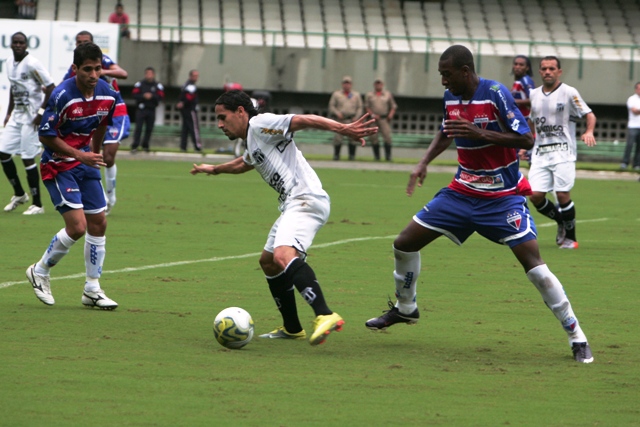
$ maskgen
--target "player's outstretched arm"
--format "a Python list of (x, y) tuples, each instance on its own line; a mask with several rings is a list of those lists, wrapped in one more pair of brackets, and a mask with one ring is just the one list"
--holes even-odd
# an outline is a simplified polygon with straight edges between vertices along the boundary
[(369, 114), (365, 114), (353, 123), (344, 124), (331, 119), (316, 115), (295, 115), (291, 121), (290, 130), (293, 132), (306, 129), (313, 129), (326, 130), (338, 133), (360, 141), (364, 147), (365, 143), (364, 137), (377, 133), (378, 127), (372, 126), (376, 121), (373, 119), (369, 119)]
[(217, 175), (222, 173), (233, 174), (241, 174), (254, 169), (254, 167), (245, 163), (242, 157), (239, 157), (227, 163), (218, 165), (206, 164), (194, 165), (190, 172), (192, 175), (196, 175), (200, 173), (204, 173), (208, 175)]
[(107, 69), (103, 69), (102, 71), (102, 75), (108, 76), (114, 78), (123, 79), (123, 80), (128, 78), (128, 72), (116, 64), (111, 64), (111, 66)]

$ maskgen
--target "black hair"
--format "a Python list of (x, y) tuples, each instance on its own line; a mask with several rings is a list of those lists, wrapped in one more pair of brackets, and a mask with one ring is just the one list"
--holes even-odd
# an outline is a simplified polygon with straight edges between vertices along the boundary
[(550, 55), (548, 56), (546, 56), (541, 59), (540, 63), (542, 63), (542, 61), (554, 60), (558, 63), (557, 64), (558, 69), (561, 69), (561, 65), (560, 61), (556, 56)]
[(89, 31), (83, 30), (76, 34), (76, 39), (79, 36), (88, 36), (90, 37), (90, 41), (93, 42), (93, 35)]
[(236, 111), (241, 105), (248, 114), (250, 118), (258, 115), (258, 111), (256, 110), (250, 97), (245, 92), (238, 90), (232, 90), (222, 94), (215, 102), (215, 106), (222, 105), (226, 109), (230, 111)]
[(29, 40), (28, 39), (26, 35), (23, 32), (19, 31), (11, 35), (11, 39), (12, 41), (15, 36), (19, 36), (20, 35), (24, 37), (25, 41)]
[(153, 67), (149, 66), (145, 68), (145, 72), (147, 71), (151, 71), (155, 73), (155, 69)]
[(524, 55), (518, 55), (514, 57), (514, 61), (519, 58), (522, 59), (524, 59), (528, 68), (528, 69), (525, 74), (531, 77), (533, 76), (533, 73), (530, 58)]
[(86, 60), (96, 60), (101, 62), (103, 55), (100, 47), (93, 43), (85, 43), (80, 45), (75, 48), (74, 53), (73, 63), (76, 67), (80, 67)]
[(460, 45), (454, 45), (445, 50), (441, 56), (439, 61), (445, 61), (452, 58), (452, 64), (456, 69), (460, 69), (464, 66), (466, 66), (473, 72), (475, 72), (475, 68), (474, 63), (473, 56), (470, 50), (464, 46)]

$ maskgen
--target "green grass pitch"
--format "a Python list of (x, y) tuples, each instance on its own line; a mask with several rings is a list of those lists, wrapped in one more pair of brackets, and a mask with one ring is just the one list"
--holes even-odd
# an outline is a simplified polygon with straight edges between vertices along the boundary
[[(633, 181), (579, 180), (572, 193), (577, 208), (580, 250), (560, 252), (554, 244), (555, 226), (535, 212), (542, 255), (564, 286), (592, 346), (596, 362), (588, 366), (574, 363), (563, 331), (508, 249), (474, 236), (460, 248), (443, 237), (423, 250), (418, 292), (421, 321), (415, 326), (398, 325), (381, 334), (366, 330), (364, 322), (385, 310), (387, 295), (393, 295), (391, 244), (395, 235), (411, 220), (411, 216), (452, 178), (450, 174), (432, 174), (411, 199), (404, 194), (408, 173), (321, 169), (317, 170), (333, 201), (330, 222), (319, 232), (307, 260), (316, 272), (330, 307), (345, 317), (344, 331), (332, 334), (324, 345), (312, 347), (305, 341), (254, 340), (242, 350), (226, 350), (213, 339), (212, 322), (218, 312), (228, 306), (241, 306), (252, 314), (259, 335), (281, 324), (257, 260), (272, 222), (278, 217), (276, 195), (255, 172), (237, 176), (190, 176), (190, 162), (128, 161), (124, 153), (118, 164), (118, 202), (108, 220), (106, 261), (101, 282), (108, 295), (121, 305), (114, 313), (87, 309), (79, 303), (84, 279), (81, 240), (52, 272), (53, 308), (36, 300), (23, 272), (37, 260), (63, 223), (45, 196), (46, 215), (23, 217), (23, 208), (0, 217), (2, 274), (0, 278), (0, 426), (118, 425), (123, 426), (506, 426), (640, 426), (640, 332), (638, 326), (639, 299), (640, 183)], [(314, 316), (300, 297), (297, 304), (308, 333)], [(10, 189), (3, 177), (2, 199), (8, 201)]]

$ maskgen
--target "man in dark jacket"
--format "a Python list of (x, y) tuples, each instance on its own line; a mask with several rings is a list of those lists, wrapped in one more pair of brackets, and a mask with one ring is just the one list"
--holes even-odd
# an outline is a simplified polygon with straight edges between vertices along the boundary
[(175, 107), (181, 110), (182, 120), (182, 126), (180, 147), (181, 151), (186, 152), (188, 135), (190, 136), (194, 144), (195, 151), (202, 152), (202, 146), (200, 141), (200, 137), (198, 115), (198, 100), (196, 83), (200, 73), (196, 70), (191, 70), (189, 74), (189, 78), (182, 88), (179, 101)]
[(155, 70), (151, 67), (145, 68), (145, 78), (135, 84), (132, 93), (137, 105), (134, 138), (130, 153), (135, 154), (140, 144), (140, 140), (143, 124), (145, 127), (145, 133), (142, 142), (142, 149), (149, 153), (149, 142), (155, 121), (155, 111), (160, 102), (164, 99), (164, 89), (163, 85), (155, 80)]

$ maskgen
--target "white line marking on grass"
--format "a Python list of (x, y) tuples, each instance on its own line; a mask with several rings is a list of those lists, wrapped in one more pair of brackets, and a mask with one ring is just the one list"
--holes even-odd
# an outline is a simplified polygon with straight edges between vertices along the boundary
[[(115, 270), (102, 271), (103, 274), (111, 274), (129, 272), (133, 272), (153, 269), (170, 267), (200, 263), (242, 259), (252, 257), (257, 257), (261, 255), (261, 252), (240, 255), (223, 257), (218, 257), (196, 260), (189, 260), (135, 267), (131, 267)], [(395, 235), (392, 236), (377, 236), (347, 239), (316, 245), (312, 248), (324, 248), (349, 243), (385, 239), (390, 239), (396, 237)], [(86, 273), (80, 273), (58, 277), (52, 277), (51, 281), (57, 280), (81, 278), (85, 277)], [(11, 286), (30, 283), (27, 281), (14, 281), (8, 282), (0, 283), (0, 289), (7, 288)]]
[[(598, 218), (600, 219), (581, 220), (577, 220), (576, 223), (581, 224), (585, 223), (598, 222), (608, 221), (610, 219), (608, 218)], [(540, 224), (536, 224), (536, 227), (548, 227), (557, 226), (557, 222), (548, 222), (546, 223)]]

